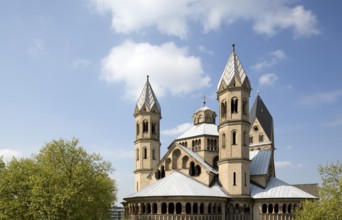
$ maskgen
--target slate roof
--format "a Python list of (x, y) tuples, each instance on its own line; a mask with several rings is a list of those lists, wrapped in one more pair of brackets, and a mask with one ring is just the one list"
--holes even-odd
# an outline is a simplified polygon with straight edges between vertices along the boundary
[(250, 175), (260, 175), (267, 174), (268, 168), (269, 166), (272, 153), (272, 149), (266, 149), (264, 150), (260, 150), (250, 151), (249, 154), (251, 162), (250, 165)]
[(251, 184), (251, 194), (252, 198), (257, 199), (279, 198), (312, 198), (312, 199), (316, 198), (316, 197), (297, 188), (275, 177), (271, 177), (265, 189), (259, 187), (253, 184)]
[(202, 124), (197, 124), (195, 125), (185, 132), (178, 137), (177, 136), (176, 140), (181, 139), (198, 136), (203, 135), (209, 135), (218, 136), (217, 126), (214, 124), (204, 123), (200, 123)]
[(218, 171), (214, 169), (214, 168), (204, 161), (204, 159), (199, 155), (195, 152), (194, 152), (186, 147), (183, 146), (179, 144), (178, 143), (179, 147), (180, 147), (185, 151), (192, 157), (196, 160), (203, 166), (210, 171), (216, 174), (218, 174)]
[(245, 80), (249, 81), (244, 69), (238, 57), (235, 52), (235, 50), (234, 48), (228, 60), (224, 70), (217, 86), (217, 91), (218, 91), (223, 80), (226, 84), (227, 85), (229, 85), (232, 79), (233, 79), (235, 75), (239, 81), (240, 79), (241, 84), (243, 84)]
[(207, 197), (228, 197), (221, 189), (218, 185), (214, 185), (213, 187), (209, 187), (198, 181), (178, 171), (174, 171), (169, 175), (162, 179), (161, 179), (154, 183), (131, 195), (126, 198), (146, 197), (169, 196), (186, 196)]
[(161, 108), (159, 103), (149, 82), (149, 78), (147, 75), (147, 80), (145, 85), (141, 93), (136, 105), (136, 108), (139, 112), (144, 105), (150, 110), (155, 106), (156, 106), (160, 114), (161, 112)]
[(250, 112), (250, 120), (249, 118), (250, 123), (253, 123), (255, 121), (256, 117), (259, 121), (266, 134), (271, 141), (273, 141), (273, 119), (271, 115), (266, 106), (259, 95), (257, 95), (256, 100), (255, 100)]

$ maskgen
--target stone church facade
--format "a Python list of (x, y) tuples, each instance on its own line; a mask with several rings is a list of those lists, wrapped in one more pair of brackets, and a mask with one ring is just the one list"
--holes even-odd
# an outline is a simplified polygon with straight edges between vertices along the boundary
[(134, 113), (136, 126), (135, 151), (135, 193), (125, 198), (123, 203), (125, 210), (125, 219), (167, 220), (171, 219), (214, 220), (245, 220), (270, 219), (284, 220), (294, 219), (293, 212), (304, 199), (315, 199), (316, 197), (277, 178), (275, 174), (274, 157), (274, 135), (273, 118), (258, 93), (251, 110), (249, 106), (250, 101), (251, 85), (247, 76), (234, 48), (225, 67), (217, 87), (218, 114), (206, 105), (198, 109), (193, 115), (193, 126), (174, 140), (163, 157), (160, 157), (160, 131), (161, 109), (148, 78), (136, 105)]

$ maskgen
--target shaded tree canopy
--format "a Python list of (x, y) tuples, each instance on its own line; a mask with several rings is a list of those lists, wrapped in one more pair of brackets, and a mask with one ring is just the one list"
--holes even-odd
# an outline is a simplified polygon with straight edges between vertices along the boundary
[(0, 157), (0, 219), (49, 219), (53, 220), (66, 219), (80, 220), (95, 219), (109, 219), (110, 215), (110, 209), (116, 199), (116, 185), (115, 180), (111, 179), (109, 173), (113, 170), (110, 163), (102, 160), (100, 156), (96, 154), (88, 154), (82, 147), (78, 146), (78, 139), (73, 139), (69, 141), (61, 139), (59, 140), (54, 140), (44, 146), (37, 155), (27, 159), (18, 159), (14, 158), (5, 165)]
[(297, 211), (296, 216), (296, 220), (333, 220), (342, 219), (342, 164), (338, 161), (335, 163), (328, 163), (324, 166), (320, 165), (319, 170), (322, 180), (322, 186), (319, 191), (320, 200), (312, 201), (306, 201), (302, 204), (302, 208)]

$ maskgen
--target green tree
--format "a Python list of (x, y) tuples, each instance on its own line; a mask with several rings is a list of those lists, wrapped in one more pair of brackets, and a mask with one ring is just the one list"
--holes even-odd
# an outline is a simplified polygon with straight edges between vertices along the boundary
[(338, 161), (335, 163), (328, 163), (324, 166), (320, 165), (319, 170), (322, 180), (322, 186), (319, 191), (320, 200), (312, 201), (306, 201), (302, 204), (302, 208), (298, 210), (296, 218), (298, 220), (331, 220), (342, 219), (342, 164)]
[(88, 154), (83, 148), (78, 146), (78, 140), (74, 139), (70, 141), (60, 139), (48, 143), (40, 150), (39, 154), (30, 159), (11, 160), (0, 173), (0, 219), (49, 219), (53, 220), (66, 219), (80, 220), (95, 219), (109, 219), (110, 213), (110, 208), (113, 204), (116, 198), (116, 186), (115, 181), (110, 178), (109, 174), (112, 170), (111, 164), (105, 161), (97, 154)]

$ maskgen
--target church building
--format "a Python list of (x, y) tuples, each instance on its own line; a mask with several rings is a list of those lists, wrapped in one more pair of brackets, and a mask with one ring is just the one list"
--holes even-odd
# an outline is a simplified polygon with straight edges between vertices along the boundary
[(273, 220), (287, 220), (294, 219), (293, 213), (303, 200), (317, 198), (310, 194), (277, 178), (275, 174), (274, 155), (274, 133), (273, 118), (259, 94), (258, 94), (250, 110), (250, 102), (251, 84), (233, 46), (233, 49), (217, 86), (218, 114), (205, 104), (193, 114), (193, 126), (174, 140), (168, 148), (166, 154), (160, 157), (160, 131), (161, 109), (148, 78), (135, 107), (134, 114), (136, 126), (135, 137), (135, 178), (134, 183), (135, 193), (124, 198), (125, 219), (171, 220), (257, 220), (262, 219)]

